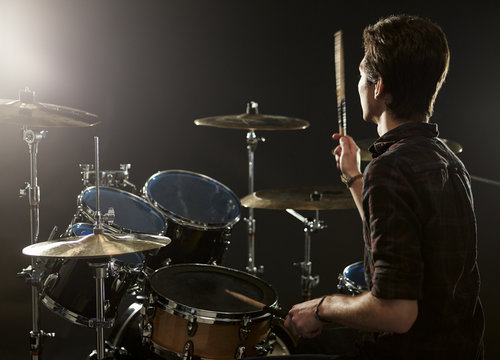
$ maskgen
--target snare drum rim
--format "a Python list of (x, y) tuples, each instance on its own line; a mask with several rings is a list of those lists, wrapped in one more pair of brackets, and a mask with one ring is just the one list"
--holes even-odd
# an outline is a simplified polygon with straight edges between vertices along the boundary
[[(247, 317), (252, 321), (261, 321), (269, 319), (272, 315), (269, 311), (261, 310), (242, 312), (238, 312), (218, 311), (196, 308), (185, 304), (179, 303), (160, 294), (150, 283), (149, 286), (151, 292), (152, 292), (154, 304), (160, 309), (170, 314), (175, 315), (188, 320), (195, 318), (199, 323), (214, 324), (240, 323), (243, 318)], [(176, 264), (166, 266), (156, 270), (150, 275), (150, 280), (158, 273), (164, 269), (179, 268), (185, 267), (207, 269), (207, 271), (213, 270), (232, 273), (238, 276), (247, 277), (251, 278), (261, 284), (267, 286), (270, 291), (274, 294), (274, 302), (267, 307), (278, 308), (278, 295), (274, 288), (269, 284), (258, 277), (239, 270), (229, 268), (217, 265), (203, 264)]]
[[(152, 175), (146, 182), (142, 190), (142, 196), (153, 206), (161, 210), (168, 219), (179, 225), (198, 230), (212, 230), (231, 229), (233, 225), (240, 220), (240, 216), (241, 202), (234, 192), (228, 187), (215, 179), (203, 174), (198, 173), (186, 170), (176, 169), (170, 170), (159, 171)], [(238, 208), (238, 215), (231, 220), (225, 223), (210, 223), (193, 220), (174, 213), (167, 209), (153, 198), (149, 191), (149, 184), (161, 175), (166, 174), (167, 173), (175, 173), (193, 175), (216, 184), (225, 190), (233, 197)]]
[[(108, 191), (121, 193), (145, 205), (149, 206), (151, 211), (155, 212), (158, 218), (162, 220), (163, 226), (161, 231), (157, 233), (143, 232), (127, 228), (114, 222), (110, 225), (103, 223), (102, 226), (106, 229), (113, 233), (131, 233), (144, 234), (163, 235), (166, 233), (167, 225), (163, 213), (161, 212), (151, 204), (143, 198), (134, 194), (114, 187), (102, 186), (99, 191)], [(94, 222), (97, 214), (96, 210), (92, 210), (88, 205), (84, 203), (83, 198), (87, 192), (95, 189), (95, 186), (89, 186), (80, 193), (77, 198), (77, 206), (80, 213), (88, 220)]]

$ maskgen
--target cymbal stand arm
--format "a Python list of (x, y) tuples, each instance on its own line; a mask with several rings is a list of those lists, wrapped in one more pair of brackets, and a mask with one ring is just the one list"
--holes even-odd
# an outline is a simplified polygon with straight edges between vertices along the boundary
[[(39, 211), (40, 205), (40, 189), (38, 185), (37, 172), (37, 166), (38, 144), (46, 135), (47, 131), (36, 132), (27, 127), (23, 127), (23, 140), (28, 144), (30, 157), (30, 181), (25, 188), (20, 190), (20, 195), (24, 197), (27, 193), (29, 198), (30, 218), (31, 244), (37, 243), (39, 239), (40, 221)], [(29, 280), (31, 284), (32, 320), (32, 329), (30, 332), (30, 355), (33, 360), (40, 358), (41, 346), (41, 339), (44, 335), (53, 336), (53, 334), (45, 334), (40, 328), (39, 287), (38, 258), (33, 257), (31, 260), (31, 272)]]
[(304, 261), (293, 265), (300, 265), (302, 271), (301, 276), (301, 293), (303, 300), (307, 300), (311, 299), (311, 289), (319, 284), (319, 275), (312, 275), (311, 246), (311, 234), (325, 228), (323, 221), (319, 220), (319, 211), (315, 209), (315, 218), (311, 219), (305, 218), (293, 209), (285, 209), (288, 213), (295, 217), (304, 224)]
[[(246, 269), (249, 273), (256, 275), (257, 274), (262, 274), (264, 269), (262, 265), (257, 267), (255, 264), (255, 236), (256, 222), (254, 216), (254, 208), (248, 208), (248, 218), (245, 218), (248, 228), (248, 263)], [(249, 194), (254, 193), (254, 177), (255, 151), (259, 142), (264, 142), (265, 138), (261, 137), (257, 137), (254, 130), (249, 130), (246, 137), (247, 141), (248, 161), (248, 190)]]

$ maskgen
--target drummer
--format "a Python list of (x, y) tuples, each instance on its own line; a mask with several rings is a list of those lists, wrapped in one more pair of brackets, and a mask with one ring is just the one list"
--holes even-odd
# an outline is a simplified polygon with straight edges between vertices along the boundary
[(364, 56), (359, 67), (360, 77), (358, 88), (364, 120), (376, 125), (379, 138), (370, 148), (373, 159), (362, 174), (360, 170), (359, 149), (351, 137), (334, 134), (333, 139), (340, 141), (334, 152), (338, 168), (356, 203), (363, 222), (365, 249), (364, 262), (365, 276), (369, 291), (355, 296), (333, 294), (294, 305), (284, 323), (296, 335), (305, 338), (316, 338), (316, 344), (326, 337), (319, 352), (338, 353), (326, 330), (319, 338), (325, 324), (333, 323), (368, 332), (354, 357), (360, 359), (483, 359), (483, 336), (484, 320), (479, 295), (479, 274), (476, 260), (477, 250), (476, 225), (469, 174), (462, 163), (438, 137), (437, 125), (429, 122), (437, 94), (446, 77), (450, 55), (446, 37), (440, 27), (425, 19), (412, 16), (399, 15), (382, 19), (364, 30)]

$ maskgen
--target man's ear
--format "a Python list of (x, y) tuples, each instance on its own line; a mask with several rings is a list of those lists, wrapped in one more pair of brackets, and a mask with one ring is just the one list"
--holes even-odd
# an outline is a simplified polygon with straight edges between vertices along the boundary
[(384, 96), (384, 85), (383, 81), (381, 77), (378, 77), (377, 83), (375, 84), (375, 88), (374, 95), (375, 99), (379, 99), (383, 94)]

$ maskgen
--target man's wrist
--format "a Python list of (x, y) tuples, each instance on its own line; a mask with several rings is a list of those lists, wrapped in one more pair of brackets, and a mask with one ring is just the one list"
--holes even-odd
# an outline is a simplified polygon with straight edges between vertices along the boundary
[(331, 323), (331, 321), (322, 317), (321, 317), (319, 313), (321, 304), (323, 303), (325, 299), (328, 295), (326, 295), (322, 297), (316, 306), (314, 311), (314, 315), (317, 320), (326, 323)]
[(340, 177), (341, 181), (345, 184), (347, 188), (350, 188), (358, 179), (362, 179), (363, 175), (360, 173), (358, 173), (358, 174), (351, 177), (352, 176), (341, 174)]

